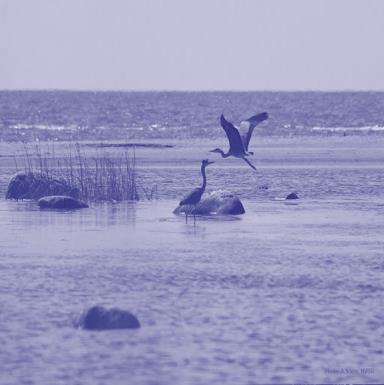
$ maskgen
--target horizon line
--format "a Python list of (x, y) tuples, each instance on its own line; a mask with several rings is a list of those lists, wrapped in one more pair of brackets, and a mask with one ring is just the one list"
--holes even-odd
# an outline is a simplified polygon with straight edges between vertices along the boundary
[(329, 93), (357, 92), (365, 93), (384, 92), (384, 89), (253, 89), (210, 89), (112, 89), (102, 88), (88, 89), (78, 88), (80, 89), (72, 88), (0, 88), (0, 92), (73, 92), (130, 92), (134, 93), (157, 92), (162, 93), (160, 92), (185, 93), (197, 93), (224, 92), (228, 93), (230, 92), (239, 93), (268, 92), (295, 93), (306, 92)]

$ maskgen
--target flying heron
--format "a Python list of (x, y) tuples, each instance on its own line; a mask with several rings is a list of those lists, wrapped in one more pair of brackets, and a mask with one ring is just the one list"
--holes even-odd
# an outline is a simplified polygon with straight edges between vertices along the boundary
[(248, 129), (246, 133), (241, 136), (238, 128), (237, 128), (230, 122), (226, 120), (223, 114), (222, 114), (220, 119), (221, 125), (225, 132), (227, 136), (229, 143), (229, 149), (227, 153), (219, 148), (209, 151), (212, 152), (220, 153), (223, 158), (228, 158), (226, 157), (232, 156), (243, 159), (249, 166), (256, 170), (255, 166), (251, 164), (251, 163), (246, 157), (253, 154), (253, 152), (248, 151), (249, 144), (254, 128), (261, 122), (268, 118), (268, 114), (264, 112), (253, 116), (245, 121), (241, 122), (241, 126), (247, 125)]
[[(195, 215), (196, 205), (199, 203), (204, 192), (206, 187), (207, 177), (206, 179), (205, 169), (206, 167), (214, 162), (207, 160), (209, 159), (204, 159), (201, 164), (201, 173), (203, 178), (203, 182), (201, 187), (198, 187), (194, 189), (189, 193), (180, 201), (179, 206), (187, 205), (194, 206), (193, 210), (191, 212), (193, 213), (194, 219), (194, 224), (196, 220)], [(187, 223), (188, 212), (187, 208), (186, 210), (185, 208), (186, 221)]]

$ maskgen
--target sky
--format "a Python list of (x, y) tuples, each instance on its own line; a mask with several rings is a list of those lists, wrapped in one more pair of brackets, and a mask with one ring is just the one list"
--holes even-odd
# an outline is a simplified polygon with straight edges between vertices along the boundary
[(0, 0), (0, 89), (62, 89), (85, 90), (384, 90), (384, 0)]

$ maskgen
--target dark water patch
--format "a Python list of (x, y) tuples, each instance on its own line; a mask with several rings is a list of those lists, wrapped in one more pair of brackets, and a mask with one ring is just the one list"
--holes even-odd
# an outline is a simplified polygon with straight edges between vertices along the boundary
[[(283, 274), (277, 275), (266, 274), (265, 272), (244, 274), (224, 274), (199, 270), (186, 272), (176, 271), (166, 271), (159, 270), (155, 273), (138, 273), (134, 276), (130, 277), (130, 285), (140, 284), (138, 282), (150, 282), (155, 283), (160, 287), (176, 287), (185, 288), (187, 284), (189, 288), (205, 290), (206, 289), (251, 290), (256, 289), (266, 291), (271, 291), (284, 289), (297, 290), (307, 293), (312, 290), (320, 290), (326, 293), (330, 292), (343, 294), (345, 290), (350, 291), (367, 292), (371, 293), (378, 292), (382, 292), (384, 287), (372, 284), (365, 284), (355, 278), (341, 278), (337, 276), (327, 277), (307, 274), (293, 275), (287, 275)], [(213, 261), (207, 259), (207, 269)], [(116, 277), (120, 276), (119, 272), (116, 272)]]
[(86, 143), (86, 146), (92, 147), (103, 148), (131, 148), (135, 147), (154, 148), (172, 148), (175, 146), (173, 145), (168, 144), (150, 143)]
[(361, 283), (356, 286), (357, 289), (362, 291), (363, 292), (374, 293), (378, 292), (382, 292), (384, 291), (384, 287), (367, 283)]

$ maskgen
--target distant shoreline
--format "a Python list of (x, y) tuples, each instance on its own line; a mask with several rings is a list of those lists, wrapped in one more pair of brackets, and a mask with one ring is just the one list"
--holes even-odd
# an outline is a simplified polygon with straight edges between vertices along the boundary
[(134, 89), (71, 89), (51, 88), (53, 89), (0, 89), (0, 92), (51, 92), (96, 93), (181, 93), (247, 93), (384, 93), (384, 89), (368, 89), (364, 90), (348, 89), (319, 90), (311, 89), (295, 89), (287, 90), (283, 89), (257, 90), (225, 89), (213, 89), (191, 90), (186, 90), (182, 89), (178, 90), (170, 89), (144, 89), (142, 90)]

